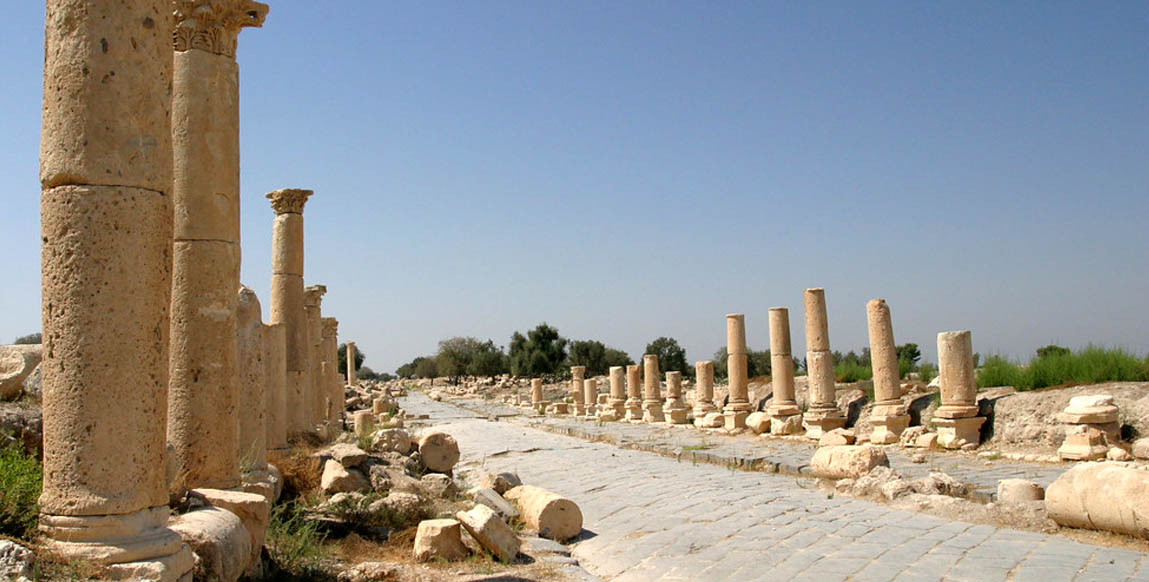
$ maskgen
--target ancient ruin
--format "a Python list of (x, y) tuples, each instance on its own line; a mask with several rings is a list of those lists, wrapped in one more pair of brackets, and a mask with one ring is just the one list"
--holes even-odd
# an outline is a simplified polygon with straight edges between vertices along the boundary
[(748, 358), (745, 327), (745, 318), (743, 314), (731, 314), (726, 316), (727, 328), (727, 364), (729, 379), (729, 402), (724, 409), (725, 427), (728, 431), (746, 428), (746, 419), (752, 410), (749, 400), (748, 391)]
[(769, 309), (769, 322), (771, 353), (772, 387), (772, 400), (766, 411), (769, 418), (770, 432), (775, 435), (786, 435), (798, 433), (802, 430), (802, 414), (797, 404), (794, 380), (794, 366), (792, 356), (789, 317), (788, 309), (779, 307)]
[(876, 402), (874, 409), (871, 413), (871, 422), (874, 428), (869, 439), (875, 444), (891, 444), (899, 442), (901, 433), (909, 426), (910, 418), (902, 399), (901, 382), (889, 308), (884, 299), (875, 299), (866, 304), (869, 333), (875, 398)]
[(980, 441), (979, 430), (986, 418), (978, 416), (979, 407), (976, 402), (977, 391), (974, 373), (972, 341), (970, 331), (939, 332), (937, 339), (938, 345), (941, 405), (934, 414), (933, 423), (938, 432), (937, 443), (946, 449), (956, 449), (968, 446), (975, 447)]
[(288, 436), (311, 432), (308, 403), (311, 375), (310, 368), (311, 344), (304, 306), (304, 292), (303, 208), (313, 191), (297, 189), (282, 189), (266, 194), (276, 214), (273, 233), (270, 323), (284, 325), (286, 340), (287, 386)]
[(806, 322), (807, 364), (809, 379), (810, 405), (803, 418), (807, 436), (813, 439), (818, 439), (825, 433), (844, 426), (846, 422), (845, 416), (838, 407), (836, 400), (834, 366), (830, 345), (828, 330), (828, 321), (824, 290), (820, 288), (811, 288), (804, 291), (804, 301)]

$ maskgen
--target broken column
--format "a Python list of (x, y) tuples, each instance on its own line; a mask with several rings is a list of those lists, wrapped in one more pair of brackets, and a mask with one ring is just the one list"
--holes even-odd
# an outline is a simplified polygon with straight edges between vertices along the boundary
[(768, 310), (771, 350), (772, 396), (770, 404), (766, 411), (770, 419), (770, 433), (776, 435), (787, 435), (799, 433), (802, 429), (802, 415), (796, 401), (790, 327), (788, 309), (780, 306)]
[(803, 420), (808, 438), (819, 439), (825, 432), (845, 426), (846, 418), (837, 406), (833, 356), (830, 350), (827, 313), (824, 290), (820, 288), (805, 289), (804, 300), (806, 323), (807, 365), (809, 392), (808, 399), (810, 403)]
[(941, 405), (934, 413), (932, 422), (938, 433), (938, 445), (948, 449), (957, 449), (967, 445), (977, 446), (980, 442), (979, 429), (986, 419), (978, 416), (977, 393), (971, 335), (969, 331), (952, 331), (938, 333), (939, 376), (941, 396)]
[(270, 452), (283, 453), (288, 451), (287, 432), (285, 334), (283, 324), (265, 324), (263, 328), (264, 348), (264, 359), (266, 383), (265, 389), (267, 397), (267, 447)]
[(871, 352), (875, 403), (871, 412), (871, 422), (873, 429), (870, 439), (873, 444), (893, 444), (899, 442), (900, 436), (909, 425), (910, 419), (906, 406), (903, 402), (898, 361), (894, 340), (890, 310), (884, 299), (874, 299), (867, 303), (867, 314)]
[(168, 0), (48, 0), (46, 9), (44, 87), (40, 166), (41, 196), (43, 358), (42, 362), (43, 476), (39, 518), (44, 550), (65, 559), (109, 564), (108, 578), (171, 581), (190, 578), (194, 557), (177, 535), (166, 527), (169, 511), (166, 483), (165, 416), (167, 406), (173, 222), (171, 125), (172, 7)]
[(577, 417), (585, 415), (586, 405), (584, 401), (584, 385), (586, 366), (572, 366), (571, 369), (572, 378), (570, 391), (572, 400), (571, 414)]
[(584, 419), (593, 420), (595, 417), (598, 389), (597, 380), (593, 378), (583, 380), (583, 385)]
[(700, 361), (695, 364), (697, 384), (695, 401), (693, 410), (693, 414), (696, 424), (708, 414), (718, 411), (713, 402), (714, 396), (713, 388), (715, 367), (713, 361)]
[(688, 409), (683, 399), (682, 392), (682, 373), (679, 371), (670, 371), (666, 372), (667, 398), (664, 408), (664, 415), (665, 421), (669, 424), (683, 424), (687, 423)]
[(748, 356), (745, 329), (745, 319), (743, 314), (730, 314), (726, 316), (727, 322), (727, 337), (729, 398), (728, 403), (724, 410), (725, 426), (726, 430), (738, 430), (746, 427), (746, 418), (752, 410), (749, 400), (748, 391)]
[(355, 342), (347, 342), (345, 352), (346, 357), (347, 385), (354, 388), (358, 386), (357, 354), (357, 350)]
[(627, 397), (625, 383), (625, 368), (622, 366), (613, 366), (609, 368), (610, 396), (606, 414), (600, 414), (600, 418), (613, 421), (624, 419), (626, 412), (626, 405)]
[(260, 493), (271, 502), (274, 495), (274, 487), (268, 471), (266, 429), (267, 412), (266, 393), (267, 379), (264, 360), (264, 344), (261, 306), (255, 292), (246, 287), (241, 287), (238, 294), (237, 327), (237, 342), (239, 379), (238, 408), (242, 411), (238, 416), (238, 430), (240, 462), (244, 490), (250, 493)]
[(625, 420), (632, 422), (641, 422), (642, 418), (642, 394), (641, 369), (639, 365), (632, 364), (626, 367), (626, 381), (627, 399), (625, 405), (626, 413)]
[(1100, 460), (1106, 458), (1110, 446), (1115, 445), (1120, 441), (1120, 426), (1118, 420), (1119, 412), (1112, 395), (1105, 394), (1073, 396), (1066, 409), (1057, 416), (1057, 421), (1066, 425), (1066, 437), (1057, 452), (1059, 457), (1064, 460)]
[(323, 435), (321, 427), (326, 424), (327, 414), (325, 403), (329, 392), (327, 385), (328, 378), (322, 366), (324, 359), (323, 349), (322, 300), (327, 290), (324, 285), (311, 285), (304, 288), (304, 307), (306, 322), (308, 329), (309, 348), (308, 352), (310, 377), (309, 385), (310, 389), (305, 398), (308, 414), (309, 427)]
[(324, 383), (326, 390), (326, 405), (328, 425), (333, 432), (332, 436), (342, 431), (345, 411), (345, 399), (344, 380), (337, 370), (338, 353), (338, 319), (326, 317), (322, 319), (322, 329), (324, 361), (328, 363), (328, 368)]
[(664, 415), (660, 387), (659, 359), (657, 355), (647, 354), (643, 356), (644, 376), (644, 396), (642, 404), (643, 415), (641, 420), (647, 423), (664, 422)]
[(536, 378), (531, 379), (531, 402), (536, 408), (544, 403), (543, 398), (543, 384), (542, 379)]
[(289, 437), (311, 431), (305, 397), (310, 391), (310, 342), (304, 307), (304, 284), (303, 279), (304, 257), (302, 212), (309, 197), (313, 195), (312, 190), (282, 189), (266, 194), (276, 215), (273, 230), (273, 268), (271, 284), (271, 323), (282, 323), (285, 329), (286, 377), (286, 402)]

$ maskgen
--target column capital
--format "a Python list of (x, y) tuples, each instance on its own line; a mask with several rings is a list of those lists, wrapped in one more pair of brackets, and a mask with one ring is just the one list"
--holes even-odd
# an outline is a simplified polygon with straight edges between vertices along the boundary
[(326, 294), (327, 290), (326, 286), (322, 285), (313, 285), (311, 286), (307, 286), (304, 291), (304, 303), (305, 307), (320, 307), (323, 296)]
[(215, 54), (235, 58), (238, 35), (243, 27), (261, 27), (269, 9), (268, 5), (252, 0), (174, 0), (173, 13), (175, 24), (173, 35), (174, 50), (180, 52), (196, 49)]
[(278, 215), (289, 213), (302, 214), (304, 206), (310, 196), (314, 195), (314, 191), (303, 189), (279, 189), (267, 194), (266, 198), (270, 200), (274, 212)]
[(321, 319), (323, 338), (333, 338), (337, 337), (339, 323), (337, 319), (332, 317), (325, 317)]

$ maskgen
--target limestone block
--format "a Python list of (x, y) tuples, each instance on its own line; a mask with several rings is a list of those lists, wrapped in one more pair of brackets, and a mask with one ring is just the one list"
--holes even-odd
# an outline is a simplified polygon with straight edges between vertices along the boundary
[(896, 416), (881, 416), (879, 417), (871, 416), (871, 424), (873, 427), (870, 437), (871, 444), (895, 444), (899, 442), (901, 434), (907, 429), (910, 421), (909, 415), (898, 415)]
[(424, 475), (420, 479), (420, 483), (423, 489), (432, 495), (439, 497), (450, 497), (454, 495), (458, 492), (457, 488), (453, 480), (447, 475), (435, 473), (429, 473)]
[(803, 431), (803, 415), (799, 413), (787, 416), (770, 416), (770, 432), (776, 436), (797, 434)]
[(1058, 456), (1065, 460), (1096, 460), (1105, 458), (1109, 448), (1104, 433), (1097, 429), (1086, 425), (1068, 425), (1066, 429), (1065, 439), (1058, 450)]
[(771, 355), (792, 355), (791, 346), (791, 338), (788, 308), (776, 307), (768, 309), (768, 324), (770, 332), (770, 337)]
[(361, 410), (353, 413), (352, 417), (354, 426), (355, 433), (357, 437), (363, 437), (371, 435), (375, 428), (375, 417), (371, 410)]
[(226, 510), (239, 517), (249, 535), (249, 540), (252, 553), (245, 570), (249, 572), (258, 565), (270, 518), (270, 502), (262, 495), (235, 491), (212, 489), (195, 489), (192, 493), (205, 501), (211, 507)]
[(712, 429), (723, 428), (725, 421), (724, 414), (720, 412), (711, 412), (700, 418), (695, 418), (695, 425), (699, 428), (708, 428)]
[(986, 421), (986, 417), (940, 418), (936, 416), (931, 420), (937, 432), (937, 443), (940, 447), (948, 449), (959, 449), (967, 445), (977, 446), (980, 442), (980, 427)]
[(1114, 403), (1113, 395), (1101, 394), (1099, 395), (1089, 395), (1073, 397), (1064, 411), (1058, 415), (1057, 420), (1062, 423), (1069, 424), (1097, 424), (1114, 423), (1118, 421), (1118, 408)]
[(239, 380), (237, 404), (242, 413), (238, 413), (240, 460), (246, 472), (265, 472), (267, 465), (267, 379), (264, 358), (265, 352), (261, 306), (255, 293), (249, 287), (241, 286), (238, 295), (236, 338), (238, 375)]
[(468, 511), (460, 511), (456, 513), (456, 518), (460, 523), (477, 542), (497, 559), (505, 563), (512, 561), (518, 553), (520, 542), (513, 530), (488, 507), (480, 504)]
[(1045, 489), (1040, 485), (1026, 479), (1014, 479), (1007, 479), (999, 481), (997, 491), (997, 502), (1004, 504), (1015, 504), (1043, 500), (1045, 496)]
[(23, 385), (26, 379), (41, 362), (42, 347), (39, 343), (34, 345), (10, 345), (0, 346), (0, 400), (13, 400), (19, 397), (23, 391)]
[(1126, 450), (1118, 447), (1110, 447), (1106, 455), (1106, 459), (1111, 461), (1124, 462), (1132, 461), (1134, 457)]
[(432, 431), (425, 434), (420, 438), (418, 448), (424, 464), (429, 471), (444, 473), (451, 471), (459, 459), (460, 454), (457, 442), (453, 437), (445, 433), (437, 431)]
[(421, 521), (418, 527), (414, 543), (414, 559), (419, 562), (426, 562), (438, 558), (449, 562), (464, 559), (469, 553), (469, 549), (462, 543), (460, 522), (454, 519), (437, 519)]
[(923, 426), (916, 426), (905, 429), (900, 436), (900, 445), (903, 447), (913, 447), (920, 436), (924, 435), (927, 431), (927, 427)]
[(169, 528), (177, 533), (195, 554), (195, 580), (218, 580), (222, 582), (234, 582), (247, 572), (252, 555), (251, 538), (241, 519), (230, 511), (213, 507), (209, 507), (173, 517), (169, 522)]
[(853, 445), (855, 442), (855, 436), (854, 431), (840, 428), (824, 433), (820, 438), (818, 444), (819, 447), (848, 445)]
[(978, 409), (976, 402), (976, 386), (971, 335), (969, 331), (952, 331), (939, 333), (937, 339), (939, 363), (939, 384), (941, 395), (941, 406), (934, 412), (934, 418), (963, 418), (976, 416)]
[(746, 426), (755, 434), (762, 434), (770, 431), (770, 417), (764, 412), (753, 412), (748, 415), (746, 419)]
[(669, 409), (664, 409), (664, 419), (667, 424), (678, 425), (687, 423), (689, 410), (684, 407), (679, 408)]
[(646, 423), (657, 423), (664, 422), (665, 418), (665, 414), (662, 408), (661, 403), (657, 402), (650, 402), (644, 401), (643, 406), (643, 414), (642, 421)]
[(1149, 504), (1144, 503), (1149, 497), (1149, 471), (1122, 464), (1110, 463), (1084, 463), (1075, 466), (1058, 478), (1046, 491), (1045, 504), (1048, 516), (1060, 525), (1116, 532), (1144, 539), (1149, 537)]
[(817, 477), (830, 479), (857, 478), (867, 473), (872, 469), (879, 466), (889, 466), (888, 458), (882, 449), (876, 447), (847, 445), (821, 447), (816, 450), (811, 462), (812, 473)]
[(474, 499), (476, 503), (487, 506), (493, 510), (504, 520), (509, 520), (519, 517), (519, 512), (516, 508), (493, 489), (487, 488), (480, 488), (474, 492)]
[(920, 434), (913, 442), (911, 446), (914, 448), (931, 449), (938, 447), (939, 433), (933, 432)]
[(727, 431), (734, 431), (746, 428), (746, 420), (750, 413), (748, 411), (732, 410), (727, 410), (723, 412), (724, 423), (723, 426)]
[(410, 451), (412, 447), (411, 435), (405, 429), (385, 429), (375, 433), (372, 439), (372, 450), (379, 452), (385, 452), (392, 451), (406, 456)]
[(583, 519), (580, 508), (572, 501), (560, 495), (538, 487), (526, 485), (513, 488), (507, 491), (506, 498), (517, 506), (527, 527), (542, 537), (562, 542), (578, 536), (582, 529)]
[(828, 332), (828, 323), (825, 294), (824, 289), (820, 288), (805, 289), (803, 296), (804, 302), (807, 351), (818, 352), (831, 350)]
[(1132, 453), (1135, 458), (1144, 460), (1145, 459), (1149, 459), (1149, 438), (1141, 438), (1134, 441), (1132, 448)]
[(504, 494), (510, 489), (522, 485), (521, 479), (514, 472), (503, 472), (499, 473), (488, 473), (483, 476), (480, 483), (480, 487), (493, 489), (500, 495)]
[(25, 582), (33, 577), (33, 567), (34, 555), (31, 550), (12, 541), (0, 538), (0, 579), (18, 582)]
[(321, 488), (328, 494), (344, 492), (365, 492), (371, 490), (371, 482), (357, 469), (346, 469), (340, 462), (333, 460), (326, 460), (321, 479)]
[(328, 451), (332, 458), (341, 464), (344, 468), (351, 468), (358, 467), (364, 463), (370, 455), (355, 445), (344, 443), (339, 443), (330, 447)]

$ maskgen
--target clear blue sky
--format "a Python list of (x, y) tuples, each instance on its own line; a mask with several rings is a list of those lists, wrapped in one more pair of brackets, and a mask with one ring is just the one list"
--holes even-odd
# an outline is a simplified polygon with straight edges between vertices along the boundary
[[(679, 339), (692, 361), (707, 358), (724, 342), (724, 314), (745, 311), (751, 348), (768, 347), (767, 308), (790, 306), (796, 353), (803, 344), (801, 294), (806, 286), (827, 288), (833, 348), (845, 351), (866, 345), (865, 301), (882, 296), (891, 304), (897, 342), (916, 341), (932, 361), (938, 330), (972, 329), (975, 351), (1022, 356), (1047, 343), (1119, 345), (1143, 354), (1149, 349), (1149, 5), (1144, 2), (419, 2), (327, 2), (274, 0), (265, 26), (240, 35), (244, 281), (259, 292), (267, 315), (272, 213), (262, 194), (278, 187), (305, 187), (317, 190), (306, 211), (307, 281), (329, 285), (324, 312), (340, 319), (342, 339), (357, 339), (371, 367), (384, 372), (433, 349), (444, 336), (471, 335), (505, 345), (511, 333), (547, 320), (569, 338), (598, 339), (638, 357), (646, 343), (662, 334)], [(0, 218), (0, 342), (39, 328), (38, 153), (43, 35), (42, 2), (12, 2), (1, 22), (0, 183), (4, 203)]]

